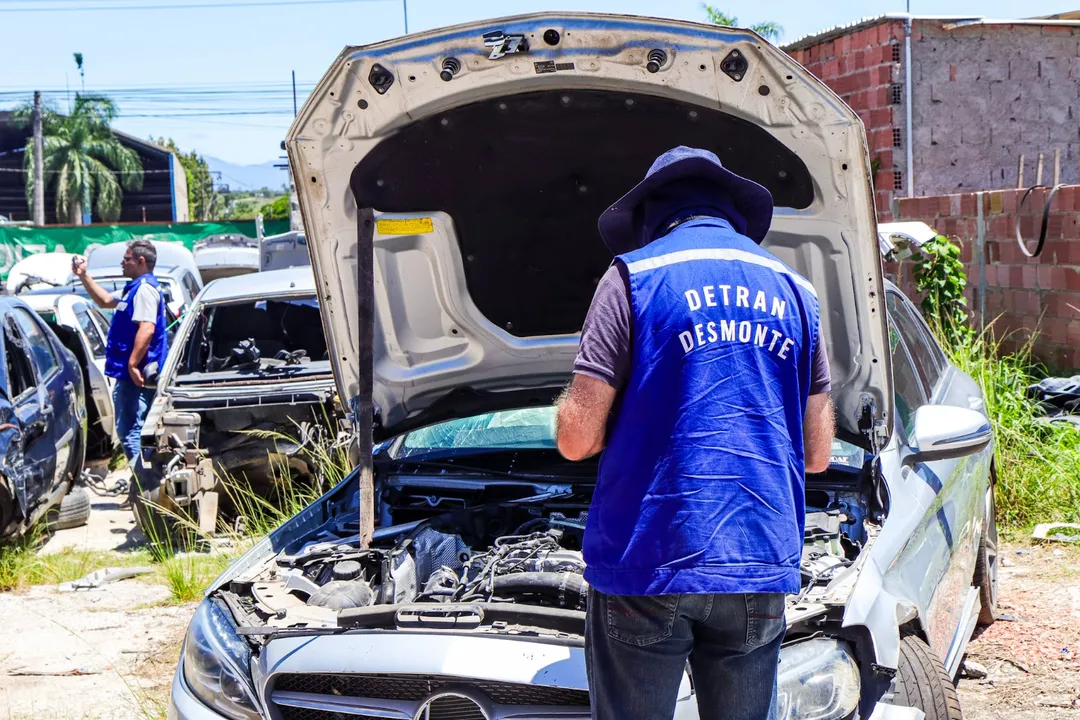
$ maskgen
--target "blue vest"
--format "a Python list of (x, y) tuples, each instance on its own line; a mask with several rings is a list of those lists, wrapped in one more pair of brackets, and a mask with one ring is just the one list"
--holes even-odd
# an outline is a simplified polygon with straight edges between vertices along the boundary
[[(128, 366), (138, 326), (133, 320), (134, 298), (141, 284), (146, 283), (158, 289), (160, 296), (160, 285), (158, 279), (151, 273), (147, 273), (126, 284), (113, 316), (107, 339), (105, 375), (124, 381), (130, 381)], [(168, 352), (167, 342), (164, 297), (160, 297), (154, 333), (145, 356), (140, 365), (140, 370), (151, 362), (159, 362), (159, 369), (164, 363)]]
[(665, 236), (618, 258), (628, 269), (632, 325), (632, 366), (615, 423), (603, 454), (584, 539), (587, 581), (602, 593), (623, 594), (798, 592), (804, 521), (804, 472), (803, 420), (809, 391), (813, 350), (818, 339), (819, 305), (812, 285), (722, 219), (703, 218), (687, 221)]

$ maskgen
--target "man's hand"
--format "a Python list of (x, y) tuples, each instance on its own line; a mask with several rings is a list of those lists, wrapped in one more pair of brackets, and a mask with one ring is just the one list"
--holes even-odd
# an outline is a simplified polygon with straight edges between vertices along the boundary
[(616, 394), (616, 389), (602, 381), (576, 373), (570, 385), (557, 402), (556, 441), (560, 453), (569, 460), (578, 461), (599, 453), (604, 448), (607, 422)]
[(76, 256), (72, 262), (72, 273), (79, 279), (93, 301), (100, 307), (106, 309), (116, 308), (118, 301), (111, 294), (99, 285), (96, 282), (92, 277), (87, 274), (87, 261), (83, 258)]
[(804, 421), (804, 442), (805, 472), (810, 473), (821, 473), (828, 469), (830, 463), (832, 442), (835, 431), (833, 407), (828, 392), (809, 396)]
[(145, 379), (141, 370), (136, 366), (129, 364), (128, 371), (133, 383), (139, 388), (145, 387)]
[(81, 280), (86, 276), (87, 266), (87, 260), (78, 256), (74, 256), (72, 263), (72, 271), (75, 276)]

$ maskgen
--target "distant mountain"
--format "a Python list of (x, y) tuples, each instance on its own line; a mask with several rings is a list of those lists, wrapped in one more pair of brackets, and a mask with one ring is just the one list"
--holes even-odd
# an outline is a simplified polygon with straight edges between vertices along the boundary
[(285, 163), (275, 160), (255, 165), (238, 165), (212, 157), (205, 158), (211, 172), (220, 173), (220, 177), (215, 177), (215, 184), (227, 185), (231, 191), (244, 190), (258, 190), (264, 187), (272, 189), (288, 189), (288, 175), (285, 169), (273, 167), (275, 163)]

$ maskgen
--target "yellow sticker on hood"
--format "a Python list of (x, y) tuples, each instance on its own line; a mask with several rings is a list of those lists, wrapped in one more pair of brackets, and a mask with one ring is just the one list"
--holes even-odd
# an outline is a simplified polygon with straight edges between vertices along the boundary
[(411, 235), (432, 233), (434, 229), (432, 217), (420, 217), (418, 218), (381, 218), (376, 221), (377, 232), (382, 235)]

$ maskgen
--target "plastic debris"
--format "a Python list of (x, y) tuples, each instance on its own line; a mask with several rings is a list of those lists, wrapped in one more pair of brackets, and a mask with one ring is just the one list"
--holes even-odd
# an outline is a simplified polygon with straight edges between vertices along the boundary
[(145, 566), (114, 568), (107, 568), (95, 571), (80, 579), (74, 581), (61, 583), (58, 587), (59, 592), (72, 592), (80, 590), (99, 588), (104, 585), (135, 577), (141, 575), (153, 573), (155, 568)]
[[(1036, 526), (1032, 534), (1032, 539), (1047, 542), (1066, 542), (1070, 543), (1080, 541), (1080, 524), (1076, 523), (1044, 523)], [(1073, 532), (1060, 532), (1061, 530), (1071, 531)]]

